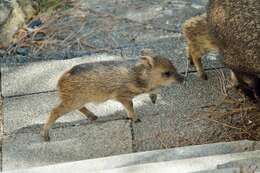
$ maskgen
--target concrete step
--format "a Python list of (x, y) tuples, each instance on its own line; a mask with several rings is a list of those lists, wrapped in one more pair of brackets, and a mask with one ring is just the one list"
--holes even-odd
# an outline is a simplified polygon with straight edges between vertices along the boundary
[(92, 124), (61, 127), (52, 129), (51, 134), (51, 142), (44, 142), (39, 133), (41, 126), (37, 125), (29, 129), (25, 129), (21, 132), (11, 136), (4, 137), (2, 148), (2, 169), (4, 170), (23, 169), (33, 167), (76, 161), (122, 154), (131, 153), (132, 151), (132, 140), (130, 124), (127, 120), (118, 120), (114, 121), (97, 122)]
[[(150, 163), (183, 160), (195, 158), (206, 157), (210, 157), (216, 155), (221, 155), (233, 153), (245, 152), (253, 151), (260, 148), (260, 142), (249, 141), (245, 140), (246, 141), (240, 141), (224, 143), (220, 143), (190, 146), (170, 149), (164, 150), (159, 150), (126, 154), (108, 157), (86, 160), (55, 165), (53, 167), (59, 169), (64, 167), (68, 167), (78, 165), (78, 167), (83, 169), (88, 172), (117, 168), (126, 167), (136, 165), (140, 165)], [(41, 145), (41, 149), (36, 142), (31, 149), (27, 144), (23, 145), (13, 141), (5, 143), (4, 147), (3, 170), (7, 170), (23, 168), (27, 168), (35, 166), (40, 166), (52, 164), (57, 162), (61, 158), (56, 158), (58, 153), (61, 152), (58, 148), (53, 146), (60, 146), (59, 142), (60, 141), (55, 141), (49, 144)], [(71, 150), (67, 152), (66, 147), (63, 152), (63, 157), (65, 160), (66, 154), (73, 152)], [(87, 151), (95, 155), (91, 150), (91, 146), (87, 145), (92, 143), (89, 141), (86, 145), (87, 148), (90, 148)], [(8, 150), (6, 150), (8, 145), (15, 145), (16, 150), (12, 149), (14, 146)], [(77, 142), (87, 141), (82, 139)], [(83, 154), (78, 157), (84, 158)], [(20, 141), (24, 141), (19, 138), (16, 139)], [(27, 145), (28, 150), (24, 150)], [(115, 152), (115, 148), (110, 150)], [(35, 143), (36, 138), (32, 139)], [(99, 144), (99, 149), (102, 145)], [(122, 150), (124, 145), (121, 146)], [(62, 142), (61, 146), (64, 146)], [(81, 148), (80, 146), (77, 150)], [(84, 153), (84, 151), (80, 152)], [(84, 154), (89, 155), (87, 153)]]
[(194, 173), (260, 173), (259, 169), (253, 171), (255, 171), (256, 172), (252, 172), (252, 170), (248, 169), (245, 170), (248, 172), (240, 172), (241, 170), (241, 168), (239, 167), (231, 167), (233, 168), (218, 169), (204, 171), (192, 172)]
[(216, 169), (212, 170), (200, 171), (192, 172), (195, 173), (239, 173), (240, 169), (241, 168), (227, 168), (225, 169)]
[(227, 168), (240, 167), (241, 165), (246, 168), (250, 167), (251, 166), (256, 166), (260, 171), (260, 158), (252, 158), (248, 159), (245, 159), (233, 161), (220, 165), (218, 165), (218, 169), (223, 169)]
[(7, 173), (37, 173), (42, 172), (49, 173), (47, 172), (64, 173), (69, 173), (73, 171), (77, 170), (77, 173), (89, 172), (104, 173), (124, 173), (128, 172), (135, 173), (162, 173), (160, 172), (169, 173), (175, 172), (182, 173), (189, 173), (203, 171), (208, 171), (215, 170), (218, 165), (224, 164), (228, 162), (244, 159), (256, 158), (260, 158), (260, 150), (255, 150), (257, 151), (253, 151), (237, 153), (226, 154), (209, 156), (190, 158), (177, 160), (165, 161), (158, 162), (156, 163), (136, 164), (132, 161), (133, 165), (126, 164), (116, 168), (111, 169), (115, 165), (119, 163), (115, 162), (110, 162), (110, 169), (105, 167), (99, 167), (96, 161), (92, 166), (97, 168), (90, 170), (89, 167), (89, 160), (54, 165), (34, 168), (26, 170), (11, 171)]

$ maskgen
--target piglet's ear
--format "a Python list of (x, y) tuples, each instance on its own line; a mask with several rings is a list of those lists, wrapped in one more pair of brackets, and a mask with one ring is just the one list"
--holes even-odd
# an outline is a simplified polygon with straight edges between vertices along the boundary
[(140, 56), (139, 61), (139, 63), (144, 65), (146, 67), (153, 68), (154, 66), (154, 59), (150, 56)]

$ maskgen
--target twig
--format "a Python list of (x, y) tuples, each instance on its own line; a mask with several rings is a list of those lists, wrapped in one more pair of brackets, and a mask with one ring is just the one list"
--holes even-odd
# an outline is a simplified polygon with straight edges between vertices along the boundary
[(227, 127), (233, 129), (239, 130), (247, 134), (250, 134), (248, 132), (241, 128), (230, 125), (226, 123), (215, 120), (216, 119), (206, 118), (205, 117), (203, 118), (202, 119), (217, 123), (218, 124), (223, 125), (221, 126)]

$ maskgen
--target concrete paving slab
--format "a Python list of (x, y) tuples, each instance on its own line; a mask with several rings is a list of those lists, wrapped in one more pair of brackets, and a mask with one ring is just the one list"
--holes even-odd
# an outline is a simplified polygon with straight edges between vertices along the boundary
[[(9, 134), (17, 131), (22, 131), (27, 128), (29, 128), (37, 124), (41, 124), (45, 123), (49, 113), (59, 102), (56, 92), (48, 92), (50, 93), (45, 93), (29, 95), (17, 97), (7, 98), (4, 99), (4, 110), (3, 108), (4, 116), (4, 132)], [(99, 104), (95, 104), (91, 103), (85, 105), (99, 117), (104, 117), (99, 120), (102, 121), (117, 119), (122, 119), (126, 117), (126, 113), (123, 107), (119, 102), (113, 101), (109, 101)], [(67, 124), (81, 124), (90, 123), (79, 111), (75, 110), (63, 116), (57, 120), (57, 126), (67, 126)], [(134, 99), (134, 105), (135, 109), (141, 110), (140, 117), (147, 111), (155, 113), (157, 112), (154, 109), (149, 97), (147, 94), (144, 94), (139, 96)]]
[[(84, 35), (88, 35), (87, 42), (96, 48), (107, 48), (112, 49), (117, 47), (121, 47), (125, 45), (132, 45), (140, 43), (144, 40), (160, 38), (165, 37), (170, 37), (180, 33), (166, 31), (162, 29), (156, 27), (150, 26), (144, 25), (146, 24), (139, 23), (116, 16), (109, 15), (96, 13), (89, 13), (87, 17), (84, 30)], [(105, 28), (102, 26), (108, 26)], [(95, 28), (100, 28), (98, 30)]]
[[(85, 0), (81, 2), (82, 8), (91, 9), (96, 12), (107, 13), (119, 17), (124, 18), (141, 23), (145, 23), (146, 24), (152, 21), (164, 21), (163, 18), (168, 17), (175, 18), (175, 20), (179, 21), (186, 17), (187, 18), (198, 13), (201, 13), (205, 11), (205, 7), (208, 1), (209, 0), (176, 0), (172, 1), (168, 0), (164, 1), (159, 0), (151, 1), (147, 0), (141, 1), (135, 0), (130, 2), (120, 1), (121, 2), (113, 1), (109, 1), (101, 0), (93, 1), (89, 0), (85, 1)], [(173, 23), (168, 22), (164, 22), (160, 25), (156, 24), (156, 26), (164, 28), (168, 27), (173, 30), (178, 22), (171, 22)], [(185, 12), (185, 8), (189, 8), (189, 10)], [(180, 15), (174, 15), (178, 13)]]
[[(189, 83), (182, 85), (177, 85), (167, 89), (163, 89), (162, 96), (158, 96), (158, 104), (152, 105), (147, 95), (143, 95), (135, 99), (134, 102), (137, 113), (141, 117), (147, 114), (149, 114), (156, 118), (160, 118), (160, 116), (155, 117), (160, 113), (162, 117), (166, 113), (172, 108), (169, 104), (174, 104), (173, 108), (177, 110), (185, 110), (189, 107), (198, 107), (206, 104), (210, 101), (214, 101), (214, 99), (218, 98), (218, 90), (217, 83), (213, 81), (216, 79), (213, 72), (210, 81), (203, 81), (199, 80), (194, 76), (188, 78)], [(55, 92), (51, 92), (49, 93), (45, 93), (29, 95), (18, 97), (12, 97), (4, 99), (4, 131), (7, 133), (35, 124), (40, 124), (44, 123), (49, 113), (54, 106), (58, 104), (59, 101)], [(117, 113), (121, 111), (121, 115), (125, 117), (125, 113), (121, 104), (113, 101), (109, 101), (101, 105), (88, 104), (87, 107), (88, 107), (99, 116), (105, 116)], [(74, 111), (59, 119), (58, 122), (68, 122), (81, 120), (86, 118), (79, 113), (80, 112)], [(196, 96), (192, 95), (194, 90), (201, 91), (196, 93), (202, 98), (198, 100)], [(210, 98), (208, 92), (209, 91), (216, 94), (210, 94)], [(197, 86), (197, 89), (192, 88), (194, 85)], [(188, 95), (191, 99), (185, 99)], [(52, 82), (53, 85), (56, 82)], [(215, 85), (210, 85), (213, 83)], [(187, 107), (182, 107), (185, 105)], [(167, 119), (167, 116), (164, 117)]]
[(169, 6), (165, 8), (159, 13), (163, 15), (159, 15), (157, 18), (153, 18), (148, 21), (150, 25), (154, 26), (161, 27), (168, 30), (179, 31), (181, 30), (181, 27), (184, 21), (192, 17), (193, 16), (199, 15), (205, 12), (205, 5), (200, 5), (196, 3), (186, 3), (178, 1), (178, 3), (177, 4), (175, 0), (168, 5)]
[[(182, 36), (180, 36), (176, 35), (171, 37), (165, 38), (158, 38), (144, 41), (134, 46), (130, 47), (123, 48), (121, 53), (125, 58), (130, 57), (136, 57), (138, 56), (140, 51), (144, 48), (148, 48), (154, 50), (155, 53), (160, 54), (172, 60), (179, 72), (186, 72), (187, 68), (187, 59), (185, 51), (185, 48), (186, 44)], [(223, 67), (223, 65), (220, 60), (222, 56), (219, 56), (213, 53), (212, 53), (205, 55), (202, 59), (202, 61), (204, 69), (208, 69), (219, 68)], [(189, 71), (196, 71), (195, 67), (189, 66)]]
[[(36, 124), (41, 124), (45, 122), (49, 113), (54, 107), (56, 105), (59, 103), (58, 98), (55, 93), (48, 93), (44, 94), (41, 94), (25, 96), (20, 97), (8, 98), (4, 99), (3, 114), (4, 112), (4, 133), (10, 133), (25, 127)], [(75, 111), (63, 117), (59, 119), (58, 118), (58, 122), (63, 122), (81, 120), (85, 118), (78, 112)]]
[[(178, 144), (179, 141), (188, 139), (187, 143), (191, 140), (195, 140), (202, 134), (209, 133), (212, 126), (208, 123), (201, 122), (196, 120), (193, 115), (193, 112), (200, 110), (200, 107), (220, 103), (225, 97), (221, 91), (221, 85), (216, 72), (212, 71), (208, 72), (209, 78), (208, 82), (197, 79), (193, 74), (189, 76), (185, 84), (163, 89), (160, 94), (161, 101), (157, 103), (156, 107), (161, 114), (154, 116), (150, 116), (147, 114), (142, 117), (142, 123), (136, 124), (133, 125), (134, 133), (134, 147), (135, 151), (143, 151), (175, 147), (184, 144)], [(210, 138), (211, 134), (207, 136), (202, 136), (205, 138)], [(212, 129), (212, 133), (216, 131)], [(220, 126), (219, 130), (222, 130)], [(193, 131), (189, 130), (193, 128)]]
[(132, 152), (131, 132), (129, 122), (125, 120), (120, 120), (116, 121), (112, 121), (104, 123), (91, 124), (84, 126), (72, 126), (65, 128), (58, 128), (51, 131), (51, 142), (43, 142), (39, 134), (39, 128), (32, 128), (25, 133), (17, 133), (4, 138), (3, 147), (3, 170), (19, 169), (47, 165), (65, 162), (81, 160), (85, 159), (109, 156)]
[[(188, 82), (183, 85), (175, 85), (175, 86), (162, 89), (161, 95), (158, 96), (158, 103), (154, 105), (151, 102), (147, 94), (141, 95), (134, 99), (134, 106), (138, 116), (145, 119), (150, 119), (158, 124), (160, 119), (165, 119), (163, 124), (172, 124), (172, 121), (167, 120), (174, 118), (170, 115), (172, 111), (177, 112), (184, 120), (182, 113), (187, 110), (193, 110), (201, 106), (215, 101), (220, 99), (218, 83), (214, 82), (216, 79), (216, 75), (214, 78), (214, 72), (210, 72), (210, 81), (203, 81), (199, 80), (193, 75), (188, 78)], [(46, 120), (49, 113), (59, 102), (58, 98), (55, 92), (51, 92), (45, 93), (15, 97), (5, 98), (3, 103), (4, 121), (4, 129), (5, 133), (10, 133), (35, 124), (43, 124)], [(99, 117), (110, 116), (112, 115), (123, 118), (126, 114), (121, 104), (114, 101), (109, 101), (104, 103), (96, 105), (94, 104), (87, 104), (87, 107)], [(74, 111), (60, 118), (57, 122), (71, 122), (87, 119), (77, 111)], [(143, 121), (149, 124), (149, 120), (145, 120)], [(158, 127), (153, 130), (160, 130)], [(196, 90), (196, 95), (192, 94)], [(185, 113), (189, 116), (189, 111)], [(212, 93), (209, 98), (209, 92)], [(189, 99), (186, 99), (188, 95)], [(198, 97), (202, 97), (199, 100)]]

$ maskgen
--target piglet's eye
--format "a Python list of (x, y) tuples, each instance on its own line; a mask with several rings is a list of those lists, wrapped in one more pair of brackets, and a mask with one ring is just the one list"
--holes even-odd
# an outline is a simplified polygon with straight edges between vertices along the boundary
[(172, 72), (168, 71), (167, 72), (163, 72), (162, 75), (162, 76), (166, 77), (170, 77), (172, 74)]

